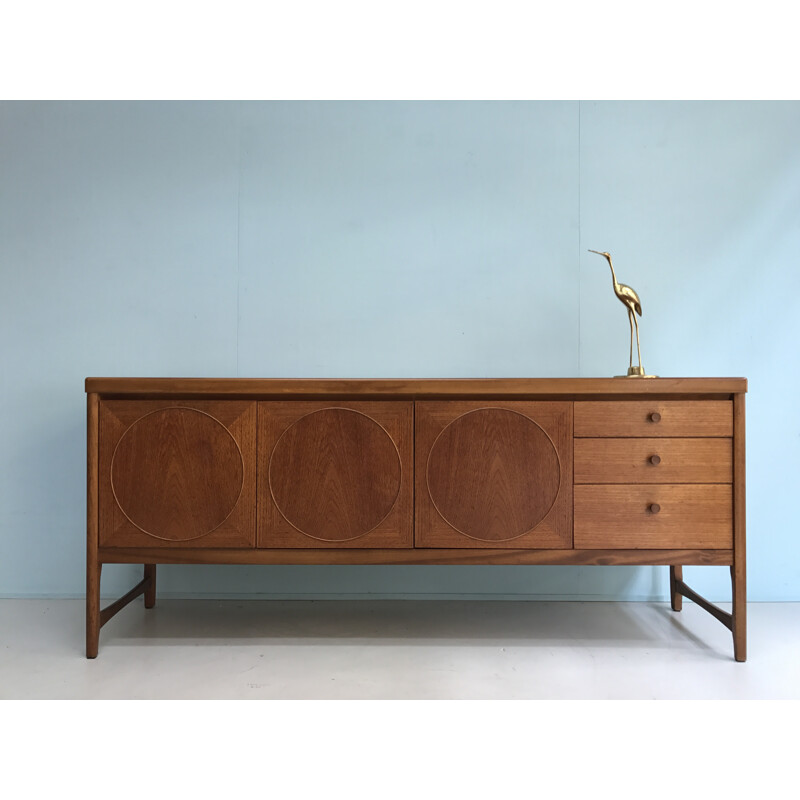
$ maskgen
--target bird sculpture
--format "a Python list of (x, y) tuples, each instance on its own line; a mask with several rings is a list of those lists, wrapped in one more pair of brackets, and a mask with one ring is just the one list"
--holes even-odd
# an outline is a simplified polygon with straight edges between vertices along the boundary
[[(627, 377), (655, 377), (646, 375), (642, 365), (641, 356), (638, 321), (636, 315), (642, 316), (641, 301), (636, 291), (629, 286), (618, 282), (614, 270), (610, 253), (592, 250), (588, 250), (606, 258), (611, 269), (614, 291), (617, 297), (627, 308), (631, 332), (629, 366)], [(634, 326), (636, 335), (638, 366), (634, 367), (632, 361)]]

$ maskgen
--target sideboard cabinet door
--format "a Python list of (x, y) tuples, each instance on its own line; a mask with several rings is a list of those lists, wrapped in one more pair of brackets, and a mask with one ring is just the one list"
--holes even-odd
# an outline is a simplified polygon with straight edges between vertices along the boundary
[(99, 407), (100, 545), (108, 547), (255, 547), (255, 466), (256, 403), (252, 401), (203, 400), (175, 401), (102, 400)]
[(415, 543), (417, 547), (572, 548), (572, 403), (536, 401), (481, 402), (473, 401), (433, 401), (416, 403), (416, 524)]
[(413, 402), (404, 401), (373, 402), (263, 401), (258, 406), (258, 546), (262, 548), (400, 548), (413, 547), (413, 456)]

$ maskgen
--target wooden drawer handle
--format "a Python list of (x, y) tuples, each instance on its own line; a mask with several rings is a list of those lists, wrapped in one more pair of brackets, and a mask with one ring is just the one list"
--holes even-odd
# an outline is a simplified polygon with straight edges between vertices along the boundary
[(661, 416), (659, 412), (651, 412), (648, 417), (651, 422), (656, 423), (660, 422), (661, 418)]
[(661, 509), (660, 505), (656, 503), (651, 503), (648, 507), (648, 511), (653, 514), (658, 514)]
[(659, 455), (655, 454), (649, 457), (649, 462), (653, 465), (658, 465), (661, 461), (661, 459)]

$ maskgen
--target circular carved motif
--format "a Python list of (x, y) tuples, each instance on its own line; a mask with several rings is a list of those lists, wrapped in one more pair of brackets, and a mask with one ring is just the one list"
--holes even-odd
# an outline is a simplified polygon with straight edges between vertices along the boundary
[(130, 522), (145, 533), (160, 539), (180, 541), (199, 538), (218, 528), (234, 509), (242, 490), (244, 469), (241, 451), (229, 431), (213, 417), (196, 409), (173, 407), (151, 412), (133, 423), (124, 433), (117, 444), (111, 463), (112, 490), (120, 509)]
[(293, 527), (312, 538), (328, 541), (343, 541), (363, 536), (380, 524), (393, 508), (400, 490), (401, 468), (399, 453), (387, 431), (373, 419), (360, 412), (341, 408), (330, 408), (312, 412), (293, 423), (279, 438), (271, 455), (269, 467), (269, 485), (274, 500), (280, 512)]
[(498, 408), (484, 408), (467, 413), (450, 422), (436, 439), (429, 455), (427, 470), (427, 484), (431, 499), (440, 515), (456, 530), (472, 538), (487, 541), (502, 541), (516, 538), (536, 527), (548, 513), (556, 498), (560, 482), (560, 464), (554, 445), (546, 433), (531, 419), (516, 412)]

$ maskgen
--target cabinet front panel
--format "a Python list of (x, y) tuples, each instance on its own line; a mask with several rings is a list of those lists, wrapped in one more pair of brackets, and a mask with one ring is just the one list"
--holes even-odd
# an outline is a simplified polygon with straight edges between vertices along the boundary
[(412, 547), (412, 429), (413, 407), (412, 402), (360, 402), (336, 404), (321, 402), (259, 402), (259, 510), (258, 543), (259, 547)]
[(148, 401), (110, 400), (100, 402), (99, 422), (100, 508), (100, 545), (109, 546), (253, 547), (255, 543), (255, 402), (219, 401)]
[(515, 402), (433, 401), (416, 403), (416, 523), (415, 544), (419, 547), (571, 547), (572, 438), (570, 402)]
[(623, 483), (730, 483), (732, 479), (732, 440), (725, 438), (576, 438), (574, 444), (574, 479), (576, 484)]
[(687, 549), (730, 549), (733, 544), (732, 515), (732, 488), (730, 484), (694, 485), (580, 485), (575, 487), (574, 515), (574, 538), (576, 548), (621, 549), (674, 548)]
[(731, 401), (700, 400), (695, 401), (653, 400), (641, 401), (575, 401), (574, 416), (575, 436), (580, 437), (731, 437), (733, 421)]

